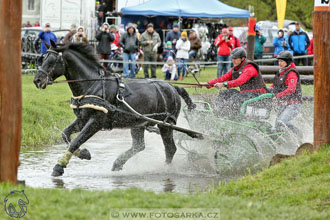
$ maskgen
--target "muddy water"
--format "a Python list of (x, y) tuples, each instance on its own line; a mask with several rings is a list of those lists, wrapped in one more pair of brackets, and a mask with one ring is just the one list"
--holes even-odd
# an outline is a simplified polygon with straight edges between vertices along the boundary
[(112, 165), (116, 158), (123, 152), (130, 148), (131, 144), (130, 130), (115, 130), (110, 132), (101, 131), (88, 141), (83, 147), (88, 148), (92, 155), (92, 161), (83, 160), (73, 157), (65, 171), (65, 175), (59, 178), (54, 178), (50, 175), (53, 167), (58, 159), (66, 149), (66, 145), (57, 145), (43, 151), (29, 151), (20, 155), (21, 165), (18, 172), (18, 178), (25, 181), (27, 186), (46, 188), (65, 188), (70, 189), (77, 188), (103, 190), (122, 189), (133, 187), (159, 192), (165, 192), (169, 191), (182, 193), (191, 192), (198, 190), (205, 190), (209, 185), (218, 183), (220, 179), (210, 167), (206, 166), (192, 166), (188, 160), (186, 153), (179, 148), (171, 165), (166, 165), (164, 148), (160, 136), (146, 132), (146, 149), (128, 161), (125, 165), (123, 170), (118, 172), (111, 171)]

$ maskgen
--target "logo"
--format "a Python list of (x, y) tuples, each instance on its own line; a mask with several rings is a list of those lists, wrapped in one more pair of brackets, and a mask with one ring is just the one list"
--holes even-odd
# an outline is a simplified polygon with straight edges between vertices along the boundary
[(29, 204), (29, 201), (23, 190), (21, 191), (13, 191), (8, 194), (5, 198), (4, 200), (5, 208), (6, 213), (11, 217), (16, 218), (22, 218), (27, 212), (27, 204)]

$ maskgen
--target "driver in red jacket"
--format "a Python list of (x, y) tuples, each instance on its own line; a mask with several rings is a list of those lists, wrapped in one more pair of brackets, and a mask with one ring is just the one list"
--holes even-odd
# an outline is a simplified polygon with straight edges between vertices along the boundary
[[(258, 96), (267, 92), (266, 90), (266, 86), (262, 77), (262, 75), (257, 64), (251, 61), (246, 59), (246, 51), (241, 47), (239, 47), (234, 49), (231, 53), (234, 66), (233, 68), (220, 78), (214, 79), (204, 83), (200, 83), (201, 86), (207, 86), (208, 88), (215, 87), (220, 89), (226, 86), (227, 90), (220, 91), (217, 99), (217, 103), (219, 106), (218, 110), (221, 116), (227, 116), (230, 114), (229, 116), (236, 116), (239, 112), (241, 105), (244, 101)], [(239, 87), (240, 91), (232, 88)]]

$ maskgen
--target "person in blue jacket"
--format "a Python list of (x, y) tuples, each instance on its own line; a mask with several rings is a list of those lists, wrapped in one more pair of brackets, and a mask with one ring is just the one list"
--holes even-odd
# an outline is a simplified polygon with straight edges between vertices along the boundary
[[(302, 30), (301, 27), (300, 23), (296, 23), (295, 28), (296, 26), (296, 30), (289, 36), (289, 44), (293, 51), (293, 55), (295, 56), (299, 56), (306, 55), (307, 53), (307, 48), (309, 47), (310, 43), (309, 37), (308, 37), (307, 33)], [(295, 59), (295, 65), (298, 66), (301, 61), (304, 66), (308, 65), (307, 64), (307, 58), (302, 58), (298, 59)]]
[[(45, 26), (44, 30), (40, 32), (38, 36), (41, 40), (41, 54), (45, 54), (47, 52), (47, 48), (44, 43), (44, 42), (50, 45), (50, 40), (52, 40), (56, 43), (57, 43), (57, 39), (56, 35), (52, 32), (51, 31), (51, 27), (49, 23), (46, 23)], [(40, 56), (38, 60), (38, 64), (41, 65), (43, 60), (43, 56)]]
[(287, 49), (284, 48), (288, 48), (286, 46), (286, 40), (284, 36), (284, 32), (281, 28), (278, 32), (278, 36), (274, 38), (273, 43), (273, 44), (275, 48), (274, 53), (274, 57), (276, 57), (280, 54), (279, 53)]
[(286, 47), (285, 45), (284, 49), (287, 50), (293, 54), (293, 50), (291, 48), (289, 44), (289, 38), (293, 31), (291, 28), (290, 28), (287, 33), (287, 35), (286, 33), (284, 37), (286, 41)]

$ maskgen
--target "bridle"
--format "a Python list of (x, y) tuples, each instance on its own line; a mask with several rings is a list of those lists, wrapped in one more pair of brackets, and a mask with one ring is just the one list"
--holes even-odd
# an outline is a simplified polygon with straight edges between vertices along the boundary
[(51, 76), (51, 75), (55, 69), (58, 63), (60, 62), (60, 63), (64, 68), (65, 66), (65, 64), (62, 55), (62, 53), (51, 49), (48, 49), (47, 52), (46, 57), (45, 55), (44, 61), (47, 60), (47, 59), (50, 54), (54, 54), (56, 57), (55, 63), (54, 64), (51, 68), (49, 72), (45, 71), (41, 66), (38, 70), (39, 71), (44, 74), (45, 74), (47, 78), (45, 79), (47, 80), (46, 82), (48, 85), (50, 81), (51, 83), (53, 80)]

